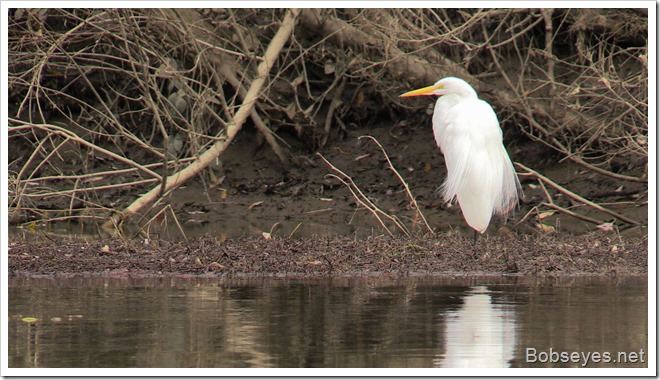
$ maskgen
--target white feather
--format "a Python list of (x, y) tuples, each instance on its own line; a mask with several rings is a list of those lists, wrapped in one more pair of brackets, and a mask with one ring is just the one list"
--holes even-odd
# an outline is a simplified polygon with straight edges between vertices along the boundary
[(435, 139), (445, 158), (448, 174), (442, 188), (443, 197), (448, 201), (458, 201), (466, 222), (479, 233), (483, 233), (487, 228), (494, 213), (504, 216), (517, 204), (520, 186), (515, 170), (503, 144), (502, 133), (496, 114), (488, 103), (478, 98), (477, 94), (471, 86), (461, 79), (449, 77), (436, 83), (437, 89), (434, 93), (440, 96), (436, 104), (433, 117), (433, 128)]

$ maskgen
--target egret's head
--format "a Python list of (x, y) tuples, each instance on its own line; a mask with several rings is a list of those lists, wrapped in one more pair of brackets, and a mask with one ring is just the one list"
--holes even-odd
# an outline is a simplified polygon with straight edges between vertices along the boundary
[(426, 95), (434, 95), (439, 96), (451, 94), (455, 94), (463, 96), (476, 96), (476, 91), (465, 81), (459, 78), (453, 77), (447, 77), (440, 80), (433, 85), (404, 93), (399, 97), (408, 97)]

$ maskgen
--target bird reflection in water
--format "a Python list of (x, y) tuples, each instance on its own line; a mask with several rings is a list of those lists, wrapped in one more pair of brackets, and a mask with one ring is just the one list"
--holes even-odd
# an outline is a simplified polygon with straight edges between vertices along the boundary
[(467, 296), (463, 300), (463, 304), (458, 310), (447, 313), (446, 318), (445, 335), (446, 349), (445, 353), (434, 360), (434, 365), (440, 367), (495, 368), (510, 367), (510, 361), (513, 360), (516, 335), (514, 311), (512, 305), (500, 304), (494, 304), (489, 291), (485, 286), (478, 286), (472, 288)]

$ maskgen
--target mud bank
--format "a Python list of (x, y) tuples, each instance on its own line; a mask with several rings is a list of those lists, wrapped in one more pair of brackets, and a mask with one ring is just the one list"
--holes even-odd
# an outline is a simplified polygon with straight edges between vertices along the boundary
[(491, 274), (556, 276), (595, 275), (614, 276), (647, 275), (647, 238), (628, 239), (602, 233), (595, 233), (583, 236), (544, 236), (514, 235), (480, 238), (475, 246), (470, 238), (458, 231), (440, 234), (402, 238), (383, 236), (372, 236), (365, 239), (346, 237), (313, 237), (301, 239), (242, 237), (225, 239), (205, 236), (192, 239), (188, 243), (150, 240), (115, 240), (83, 242), (10, 243), (8, 255), (9, 276), (53, 275), (57, 276), (82, 275), (124, 276), (183, 275), (226, 277), (250, 275), (308, 277), (306, 276), (409, 275), (487, 275)]

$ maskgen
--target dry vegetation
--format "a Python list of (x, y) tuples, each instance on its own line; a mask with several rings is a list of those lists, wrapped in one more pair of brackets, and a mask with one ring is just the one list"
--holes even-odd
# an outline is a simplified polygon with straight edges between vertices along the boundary
[[(421, 120), (428, 103), (401, 102), (397, 95), (412, 87), (427, 85), (446, 75), (464, 77), (495, 107), (502, 122), (510, 131), (506, 138), (527, 138), (604, 178), (622, 184), (647, 182), (648, 148), (648, 22), (646, 9), (307, 9), (303, 10), (235, 9), (173, 10), (107, 9), (13, 9), (9, 15), (9, 212), (15, 222), (89, 217), (113, 226), (141, 211), (218, 159), (246, 122), (260, 131), (260, 144), (267, 144), (285, 167), (298, 164), (281, 134), (293, 134), (311, 152), (333, 143), (348, 127)], [(559, 191), (573, 202), (606, 210), (618, 222), (637, 225), (646, 221), (626, 219), (608, 208), (560, 186)], [(549, 188), (556, 183), (539, 172), (532, 157), (519, 167), (521, 175), (537, 178), (540, 186)], [(589, 219), (556, 202), (550, 191), (536, 208), (557, 210)], [(624, 201), (647, 202), (645, 191), (632, 194)], [(119, 203), (108, 194), (123, 194), (134, 203)]]

